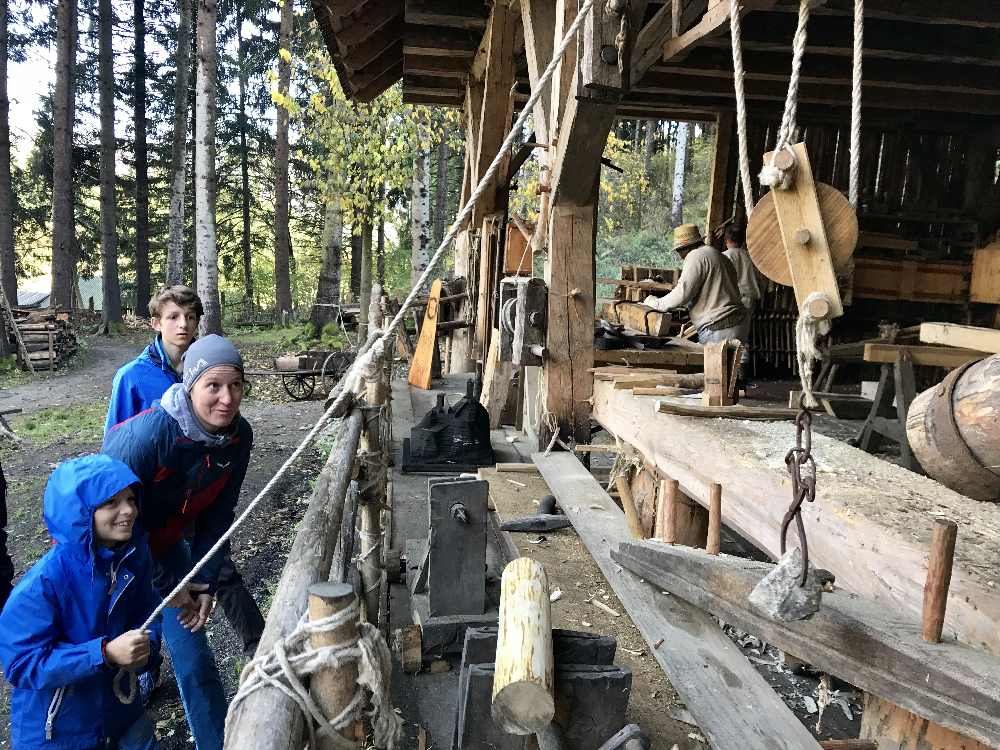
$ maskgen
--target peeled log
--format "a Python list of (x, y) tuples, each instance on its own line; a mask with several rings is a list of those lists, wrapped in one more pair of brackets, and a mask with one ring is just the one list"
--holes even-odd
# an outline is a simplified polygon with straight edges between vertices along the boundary
[(505, 732), (517, 735), (529, 735), (544, 730), (554, 718), (553, 681), (553, 661), (549, 590), (546, 573), (541, 564), (529, 558), (522, 557), (511, 561), (504, 570), (502, 578), (492, 704), (492, 717), (495, 724)]
[(995, 502), (1000, 501), (1000, 355), (995, 355), (955, 370), (941, 383), (919, 394), (911, 404), (907, 417), (907, 436), (913, 452), (928, 475), (946, 486), (971, 498)]

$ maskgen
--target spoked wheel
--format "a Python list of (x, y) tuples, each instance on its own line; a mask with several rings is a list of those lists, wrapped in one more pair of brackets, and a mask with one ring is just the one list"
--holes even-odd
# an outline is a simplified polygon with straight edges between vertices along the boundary
[(313, 394), (315, 389), (316, 379), (314, 375), (306, 375), (298, 374), (296, 375), (286, 375), (282, 376), (282, 383), (287, 393), (294, 399), (299, 401), (309, 399)]

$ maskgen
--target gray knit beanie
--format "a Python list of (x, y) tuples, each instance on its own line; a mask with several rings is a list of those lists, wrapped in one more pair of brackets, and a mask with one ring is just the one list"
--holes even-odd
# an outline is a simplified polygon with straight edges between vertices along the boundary
[(197, 381), (208, 370), (217, 366), (228, 366), (233, 367), (243, 373), (244, 367), (241, 354), (229, 340), (219, 335), (211, 334), (195, 340), (182, 357), (183, 377), (183, 385), (189, 393)]

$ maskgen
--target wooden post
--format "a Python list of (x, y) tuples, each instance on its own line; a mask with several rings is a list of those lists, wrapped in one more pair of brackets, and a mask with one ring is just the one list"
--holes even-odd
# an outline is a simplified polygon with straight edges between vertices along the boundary
[(620, 474), (616, 479), (616, 484), (622, 503), (624, 513), (633, 536), (638, 539), (645, 539), (647, 536), (643, 528), (639, 514), (627, 478)]
[[(725, 212), (728, 182), (730, 152), (735, 120), (733, 113), (719, 113), (716, 120), (716, 137), (710, 176), (707, 214), (705, 224), (706, 233), (711, 233), (720, 226), (727, 216)], [(748, 215), (750, 207), (746, 207), (744, 212)]]
[[(317, 704), (328, 719), (338, 716), (351, 702), (357, 689), (358, 667), (356, 661), (348, 661), (340, 666), (318, 672), (310, 679), (310, 691)], [(352, 586), (346, 583), (320, 582), (308, 587), (308, 603), (309, 619), (313, 621), (330, 617), (352, 605), (356, 599)], [(310, 643), (313, 648), (338, 645), (356, 641), (358, 637), (358, 619), (352, 618), (332, 631), (315, 633), (310, 636)], [(363, 723), (357, 719), (339, 732), (344, 739), (355, 741), (364, 739)], [(319, 750), (332, 750), (336, 747), (331, 739), (319, 736)]]
[(924, 640), (933, 643), (939, 643), (942, 634), (949, 590), (957, 531), (957, 526), (954, 522), (943, 519), (937, 519), (933, 532), (927, 574), (924, 589), (922, 620), (922, 633)]
[(660, 502), (657, 510), (656, 531), (656, 537), (665, 543), (674, 544), (676, 539), (675, 534), (677, 498), (679, 491), (678, 482), (673, 479), (665, 479), (660, 481)]
[(710, 487), (707, 543), (706, 544), (706, 551), (711, 555), (718, 555), (720, 551), (721, 541), (721, 502), (722, 488), (720, 484), (713, 482)]
[[(354, 461), (362, 430), (362, 413), (355, 409), (342, 422), (338, 439), (316, 483), (313, 494), (290, 551), (267, 616), (264, 632), (256, 654), (270, 653), (276, 642), (293, 632), (306, 608), (308, 587), (328, 579), (342, 521), (346, 494), (352, 478)], [(256, 691), (239, 705), (230, 721), (231, 731), (226, 734), (225, 747), (229, 750), (243, 750), (249, 747), (264, 749), (301, 746), (304, 727), (302, 714), (295, 702), (276, 688), (266, 687)]]
[(504, 570), (502, 576), (492, 703), (492, 720), (505, 732), (518, 735), (534, 734), (545, 729), (554, 718), (553, 678), (554, 670), (553, 661), (549, 588), (545, 570), (537, 561), (523, 557), (511, 561)]
[(860, 738), (875, 741), (876, 750), (991, 750), (990, 747), (916, 715), (900, 707), (866, 692), (864, 698)]

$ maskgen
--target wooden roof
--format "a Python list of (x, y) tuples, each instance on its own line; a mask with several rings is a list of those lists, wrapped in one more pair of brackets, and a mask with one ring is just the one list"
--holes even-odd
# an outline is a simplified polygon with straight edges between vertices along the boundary
[[(864, 104), (868, 114), (895, 119), (947, 113), (966, 113), (973, 121), (1000, 119), (1000, 2), (989, 0), (943, 3), (936, 0), (866, 0)], [(347, 95), (367, 102), (402, 78), (405, 101), (459, 107), (464, 99), (465, 82), (485, 55), (480, 48), (489, 17), (489, 3), (479, 0), (313, 0), (314, 8)], [(726, 1), (685, 0), (680, 35), (670, 39), (671, 3), (655, 0), (648, 3), (643, 31), (648, 38), (667, 39), (646, 52), (661, 58), (633, 87), (619, 108), (619, 114), (636, 117), (699, 117), (733, 109), (732, 62)], [(850, 105), (853, 0), (829, 0), (813, 10), (800, 90), (800, 111), (841, 117)], [(742, 22), (748, 103), (759, 112), (780, 111), (785, 96), (798, 0), (749, 0), (758, 9), (747, 13)], [(522, 42), (517, 43), (518, 97), (522, 102), (530, 89)]]

